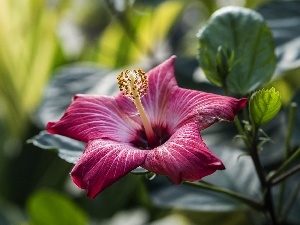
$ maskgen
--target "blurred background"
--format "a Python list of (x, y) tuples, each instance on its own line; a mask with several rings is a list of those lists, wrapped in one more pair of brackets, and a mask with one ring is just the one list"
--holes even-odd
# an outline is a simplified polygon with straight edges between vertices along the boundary
[(220, 93), (219, 89), (208, 84), (200, 70), (197, 58), (198, 40), (196, 34), (209, 18), (211, 14), (222, 7), (230, 5), (241, 6), (256, 10), (261, 13), (270, 27), (274, 37), (278, 64), (272, 84), (281, 92), (284, 104), (288, 104), (292, 99), (299, 100), (300, 42), (300, 8), (299, 1), (243, 0), (198, 0), (176, 1), (148, 0), (0, 0), (0, 221), (0, 225), (58, 224), (128, 224), (132, 225), (153, 224), (221, 224), (218, 216), (222, 216), (222, 224), (252, 224), (248, 219), (248, 211), (230, 207), (214, 211), (193, 209), (184, 211), (176, 209), (175, 205), (156, 202), (149, 189), (156, 187), (157, 183), (149, 181), (141, 176), (128, 175), (99, 195), (95, 200), (91, 200), (70, 181), (69, 173), (73, 165), (58, 157), (55, 151), (42, 150), (26, 141), (44, 129), (47, 122), (59, 118), (75, 93), (89, 93), (113, 95), (117, 92), (116, 75), (125, 68), (142, 68), (146, 71), (174, 54), (178, 57), (176, 64), (176, 76), (180, 86), (188, 88), (206, 90)]

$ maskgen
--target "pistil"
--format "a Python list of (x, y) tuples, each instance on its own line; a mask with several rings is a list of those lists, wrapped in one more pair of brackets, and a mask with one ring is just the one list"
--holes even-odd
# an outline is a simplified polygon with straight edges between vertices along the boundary
[(142, 123), (144, 127), (148, 142), (152, 143), (156, 142), (156, 137), (152, 128), (151, 124), (142, 104), (141, 99), (145, 94), (146, 96), (146, 91), (148, 87), (148, 82), (147, 78), (146, 73), (139, 69), (140, 70), (132, 70), (134, 71), (126, 70), (125, 72), (121, 72), (118, 77), (118, 82), (120, 90), (123, 91), (123, 96), (127, 96), (128, 97), (132, 100), (135, 105), (141, 119)]

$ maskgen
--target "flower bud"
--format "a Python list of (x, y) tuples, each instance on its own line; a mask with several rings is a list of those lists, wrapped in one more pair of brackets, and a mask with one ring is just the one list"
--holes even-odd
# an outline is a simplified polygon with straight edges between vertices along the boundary
[(216, 57), (217, 63), (216, 68), (219, 75), (220, 76), (223, 83), (224, 84), (229, 73), (232, 67), (234, 59), (234, 51), (230, 49), (227, 49), (220, 45), (217, 50), (217, 54)]

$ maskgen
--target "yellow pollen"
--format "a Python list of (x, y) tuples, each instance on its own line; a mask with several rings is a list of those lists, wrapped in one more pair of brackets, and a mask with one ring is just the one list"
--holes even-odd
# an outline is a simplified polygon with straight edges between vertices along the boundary
[(139, 98), (143, 97), (146, 93), (148, 86), (147, 74), (140, 69), (137, 70), (131, 70), (133, 71), (128, 70), (124, 71), (126, 72), (121, 72), (118, 76), (118, 83), (120, 91), (123, 91), (123, 96), (126, 96), (132, 99)]
[(152, 141), (156, 140), (156, 137), (152, 128), (151, 124), (145, 111), (142, 104), (141, 99), (143, 96), (147, 94), (148, 84), (147, 74), (140, 69), (137, 70), (126, 70), (125, 72), (121, 72), (118, 76), (117, 78), (120, 91), (123, 91), (123, 97), (126, 96), (130, 98), (132, 100), (136, 107), (140, 117), (145, 130), (145, 131), (148, 141)]

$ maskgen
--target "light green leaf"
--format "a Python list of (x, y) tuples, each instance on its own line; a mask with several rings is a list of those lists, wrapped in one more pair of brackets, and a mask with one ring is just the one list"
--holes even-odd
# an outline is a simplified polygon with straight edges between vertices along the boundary
[(59, 47), (56, 35), (56, 27), (60, 18), (60, 10), (58, 6), (54, 11), (46, 0), (17, 0), (13, 1), (7, 0), (2, 0), (0, 4), (0, 77), (0, 96), (1, 104), (4, 114), (6, 123), (12, 135), (17, 137), (22, 135), (26, 128), (27, 121), (29, 116), (34, 110), (40, 100), (43, 89), (48, 80), (51, 68), (53, 67)]
[(144, 57), (150, 54), (155, 54), (155, 47), (157, 50), (159, 44), (163, 43), (175, 20), (179, 15), (185, 4), (183, 1), (165, 1), (154, 8), (150, 7), (136, 8), (126, 11), (126, 15), (120, 15), (121, 20), (112, 22), (103, 32), (99, 41), (99, 52), (98, 56), (99, 60), (103, 65), (111, 67), (119, 67), (130, 64), (136, 63), (142, 56)]
[(276, 88), (272, 88), (268, 90), (263, 89), (256, 92), (252, 95), (250, 99), (249, 104), (250, 115), (253, 123), (258, 127), (268, 122), (276, 116), (281, 107), (281, 97), (279, 92), (274, 89)]
[(28, 203), (27, 208), (32, 225), (64, 225), (68, 224), (77, 225), (87, 225), (87, 218), (84, 212), (76, 205), (69, 199), (65, 196), (56, 192), (47, 190), (43, 190), (37, 192), (30, 198)]
[[(244, 95), (256, 89), (261, 85), (269, 81), (273, 74), (276, 64), (276, 57), (274, 53), (274, 45), (272, 35), (268, 27), (260, 14), (252, 10), (240, 7), (224, 7), (213, 14), (205, 27), (200, 30), (198, 35), (199, 41), (199, 59), (200, 65), (205, 73), (206, 77), (214, 84), (220, 86), (227, 86), (230, 91)], [(224, 82), (223, 76), (219, 74), (217, 57), (220, 46), (228, 52), (234, 54), (234, 59), (229, 57), (228, 60), (232, 60), (228, 66), (230, 69)]]

